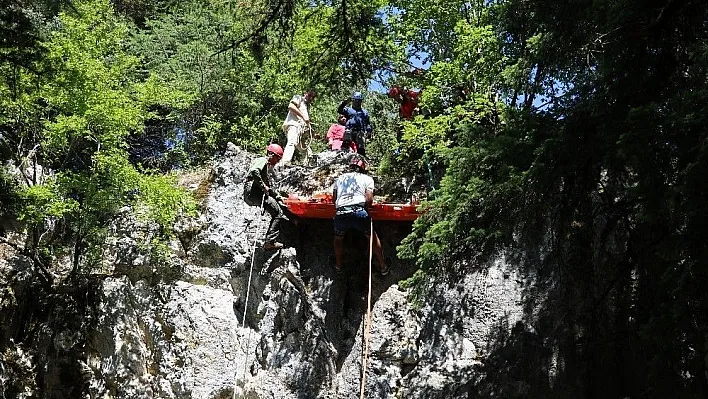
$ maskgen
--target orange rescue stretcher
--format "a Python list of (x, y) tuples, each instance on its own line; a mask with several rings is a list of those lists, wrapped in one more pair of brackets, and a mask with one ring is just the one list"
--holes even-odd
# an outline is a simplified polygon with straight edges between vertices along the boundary
[[(332, 219), (335, 214), (335, 207), (330, 194), (317, 194), (311, 198), (302, 199), (292, 194), (284, 201), (290, 211), (299, 217), (306, 218), (317, 218)], [(418, 209), (418, 204), (378, 203), (374, 203), (368, 210), (369, 214), (373, 220), (398, 221), (414, 221), (419, 215)]]

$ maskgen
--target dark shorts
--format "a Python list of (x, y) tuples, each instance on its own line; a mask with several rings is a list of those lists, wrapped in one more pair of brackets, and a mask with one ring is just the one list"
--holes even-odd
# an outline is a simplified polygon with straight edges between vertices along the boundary
[(366, 147), (365, 133), (361, 130), (355, 131), (349, 130), (345, 130), (343, 138), (343, 142), (345, 143), (344, 148), (348, 147), (348, 143), (352, 142), (356, 143), (357, 147), (357, 153), (365, 157), (366, 153), (365, 147)]
[(334, 220), (334, 232), (336, 236), (344, 236), (349, 229), (354, 229), (363, 233), (368, 237), (370, 234), (370, 217), (368, 213), (365, 209), (361, 208), (361, 209), (348, 213), (335, 215)]

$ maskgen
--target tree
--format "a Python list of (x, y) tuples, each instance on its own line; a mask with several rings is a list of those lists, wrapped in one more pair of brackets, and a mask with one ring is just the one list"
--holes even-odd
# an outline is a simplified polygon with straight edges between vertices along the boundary
[[(705, 245), (696, 241), (705, 234), (705, 207), (699, 205), (706, 197), (706, 184), (697, 178), (705, 171), (705, 102), (695, 100), (705, 95), (706, 6), (695, 2), (661, 2), (648, 7), (632, 1), (608, 3), (521, 2), (513, 1), (487, 4), (476, 13), (483, 18), (476, 23), (459, 22), (452, 47), (438, 51), (450, 59), (433, 61), (433, 79), (444, 77), (467, 86), (469, 95), (463, 101), (446, 103), (440, 92), (433, 101), (442, 101), (441, 116), (419, 123), (423, 130), (435, 120), (445, 122), (429, 132), (451, 140), (443, 152), (449, 165), (440, 189), (402, 248), (404, 255), (415, 257), (432, 273), (432, 265), (448, 264), (448, 268), (434, 268), (444, 274), (465, 272), (452, 265), (466, 265), (500, 249), (512, 247), (523, 250), (527, 259), (538, 259), (541, 280), (554, 300), (537, 311), (552, 329), (536, 326), (559, 352), (569, 371), (542, 395), (551, 396), (551, 389), (588, 396), (699, 397), (708, 392), (705, 370), (706, 299), (698, 287), (706, 286), (706, 271), (695, 266), (706, 262)], [(475, 384), (480, 396), (497, 389), (499, 370), (490, 370), (490, 377)], [(494, 37), (463, 34), (486, 31), (479, 23), (491, 25)], [(488, 37), (489, 48), (473, 38)], [(426, 93), (451, 85), (443, 81)], [(497, 94), (503, 101), (489, 103)], [(479, 64), (495, 67), (480, 70)], [(446, 74), (434, 74), (439, 67)]]
[(152, 104), (159, 104), (167, 90), (151, 78), (142, 78), (138, 72), (138, 59), (124, 52), (127, 26), (118, 19), (107, 1), (74, 2), (72, 7), (59, 15), (59, 28), (51, 33), (41, 46), (46, 51), (37, 61), (38, 74), (23, 74), (16, 82), (26, 82), (21, 96), (12, 97), (6, 112), (8, 120), (20, 121), (8, 128), (8, 136), (16, 143), (23, 143), (13, 155), (25, 179), (15, 192), (19, 200), (17, 216), (28, 227), (29, 239), (20, 250), (34, 261), (40, 276), (48, 288), (54, 284), (54, 278), (50, 272), (55, 256), (69, 253), (73, 262), (72, 277), (91, 272), (107, 226), (120, 207), (130, 204), (145, 210), (145, 216), (167, 227), (178, 213), (189, 208), (190, 202), (186, 194), (169, 184), (170, 178), (141, 172), (128, 159), (126, 140), (131, 134), (142, 130)]

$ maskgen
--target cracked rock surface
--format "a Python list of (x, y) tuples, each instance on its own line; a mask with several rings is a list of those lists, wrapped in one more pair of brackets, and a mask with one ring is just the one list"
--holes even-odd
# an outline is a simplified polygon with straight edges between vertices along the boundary
[[(31, 349), (18, 344), (0, 365), (0, 380), (8, 375), (13, 358), (17, 364), (14, 373), (30, 380), (37, 366), (30, 364), (40, 351), (75, 351), (71, 360), (80, 372), (73, 382), (62, 380), (55, 384), (76, 384), (77, 397), (96, 398), (314, 398), (358, 398), (362, 379), (362, 350), (364, 343), (368, 285), (366, 243), (362, 237), (348, 235), (345, 271), (341, 276), (334, 273), (332, 253), (332, 228), (330, 220), (305, 220), (298, 226), (288, 226), (284, 249), (270, 252), (260, 249), (269, 219), (256, 208), (246, 205), (241, 198), (245, 173), (254, 156), (231, 146), (224, 157), (212, 167), (212, 182), (199, 220), (180, 221), (181, 242), (173, 245), (172, 267), (180, 272), (170, 279), (155, 279), (150, 259), (136, 249), (150, 229), (137, 230), (131, 218), (122, 219), (107, 250), (114, 264), (104, 266), (122, 273), (100, 280), (91, 306), (97, 311), (84, 331), (46, 334), (57, 337), (54, 344)], [(365, 388), (367, 398), (444, 398), (467, 397), (468, 383), (476, 378), (491, 338), (500, 328), (509, 330), (522, 321), (521, 284), (504, 257), (478, 268), (454, 282), (432, 281), (425, 297), (417, 297), (397, 284), (415, 273), (415, 266), (395, 259), (391, 273), (383, 278), (375, 272), (372, 278), (370, 335)], [(306, 195), (327, 189), (346, 164), (346, 158), (325, 155), (313, 174), (301, 166), (275, 170), (273, 178), (280, 190)], [(395, 247), (410, 230), (410, 224), (392, 222), (376, 225), (386, 255), (395, 258)], [(21, 279), (22, 260), (0, 258), (0, 275)]]

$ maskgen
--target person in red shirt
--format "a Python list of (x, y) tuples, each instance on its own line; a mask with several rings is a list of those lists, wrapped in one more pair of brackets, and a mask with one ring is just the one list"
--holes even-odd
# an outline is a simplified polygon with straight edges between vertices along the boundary
[(401, 88), (397, 86), (393, 86), (389, 91), (388, 96), (396, 101), (400, 103), (399, 112), (400, 119), (408, 120), (412, 120), (416, 114), (420, 93), (406, 88)]
[[(327, 133), (326, 138), (331, 151), (338, 151), (345, 150), (342, 147), (344, 134), (345, 130), (345, 126), (347, 119), (345, 115), (340, 114), (338, 117), (338, 123), (331, 125)], [(355, 141), (351, 141), (350, 147), (351, 151), (356, 152), (357, 148)]]
[[(406, 88), (401, 88), (397, 86), (392, 86), (388, 93), (388, 96), (400, 104), (399, 111), (399, 116), (400, 120), (413, 120), (418, 110), (418, 104), (420, 93)], [(398, 125), (396, 131), (396, 136), (398, 141), (401, 141), (403, 130), (401, 125)]]
[(404, 90), (402, 102), (399, 111), (400, 116), (404, 119), (408, 120), (412, 120), (417, 112), (418, 106), (419, 92), (411, 90)]

